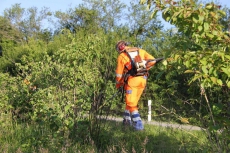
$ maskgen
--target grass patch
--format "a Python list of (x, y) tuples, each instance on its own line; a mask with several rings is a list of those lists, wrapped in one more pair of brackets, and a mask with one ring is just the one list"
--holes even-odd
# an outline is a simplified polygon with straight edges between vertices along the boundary
[(17, 124), (6, 127), (1, 129), (0, 134), (0, 152), (48, 152), (110, 152), (149, 152), (147, 153), (155, 152), (160, 153), (197, 152), (208, 152), (208, 141), (205, 134), (201, 131), (187, 131), (179, 130), (171, 128), (166, 128), (158, 126), (149, 125), (145, 125), (145, 131), (135, 131), (131, 128), (123, 126), (120, 122), (107, 121), (101, 124), (105, 125), (101, 129), (99, 134), (91, 137), (87, 129), (88, 122), (80, 122), (78, 128), (74, 130), (74, 129), (67, 130), (63, 132), (53, 132), (49, 127), (34, 124), (34, 125), (23, 124), (17, 125)]
[[(160, 127), (161, 126), (156, 126), (145, 124), (145, 131), (135, 131), (129, 128), (125, 128), (119, 123), (110, 122), (110, 128), (106, 130), (110, 133), (110, 138), (110, 142), (109, 146), (113, 148), (117, 146), (116, 150), (106, 150), (109, 152), (149, 152), (147, 153), (154, 152), (174, 153), (183, 152), (207, 152), (207, 145), (208, 141), (205, 134), (201, 131), (186, 131), (177, 129)], [(112, 134), (111, 131), (115, 131)]]

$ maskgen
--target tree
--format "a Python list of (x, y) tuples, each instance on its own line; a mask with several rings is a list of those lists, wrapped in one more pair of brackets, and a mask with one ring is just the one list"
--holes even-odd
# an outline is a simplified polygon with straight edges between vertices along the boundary
[(14, 47), (20, 44), (21, 44), (23, 38), (19, 30), (12, 25), (9, 20), (1, 16), (0, 17), (0, 54), (1, 58), (0, 63), (0, 69), (2, 70), (6, 70), (7, 67), (11, 67), (14, 60), (12, 60), (10, 52), (12, 50), (14, 50)]
[(45, 7), (40, 10), (42, 11), (38, 11), (37, 7), (33, 7), (29, 8), (26, 10), (25, 9), (20, 7), (20, 4), (16, 3), (15, 5), (12, 5), (12, 7), (8, 9), (4, 10), (4, 17), (10, 21), (23, 35), (25, 41), (28, 41), (29, 37), (33, 37), (37, 39), (39, 39), (37, 35), (42, 29), (42, 23), (44, 23), (47, 18), (52, 15), (48, 8)]
[(42, 41), (46, 42), (47, 45), (53, 38), (53, 33), (51, 29), (42, 29), (38, 34), (39, 39), (44, 40)]
[(152, 16), (152, 19), (151, 16), (151, 10), (147, 11), (145, 6), (139, 5), (137, 4), (137, 0), (135, 1), (130, 2), (130, 7), (128, 7), (128, 11), (125, 16), (126, 18), (126, 23), (130, 29), (130, 36), (134, 36), (137, 40), (137, 38), (140, 40), (145, 41), (145, 39), (150, 38), (154, 38), (158, 31), (160, 31), (163, 27), (160, 20), (158, 20), (156, 15)]
[(226, 16), (220, 19), (222, 20), (220, 21), (223, 26), (224, 26), (223, 30), (225, 31), (229, 31), (230, 34), (230, 8), (224, 8), (222, 9), (226, 12)]
[(19, 31), (19, 30), (16, 29), (10, 22), (10, 21), (5, 18), (1, 16), (0, 17), (0, 35), (1, 41), (0, 39), (1, 43), (3, 40), (9, 40), (17, 42), (21, 42), (21, 35)]
[[(175, 59), (170, 63), (165, 62), (165, 65), (169, 64), (173, 67), (177, 67), (179, 72), (183, 71), (188, 74), (187, 85), (194, 91), (198, 85), (200, 92), (200, 98), (194, 96), (199, 101), (188, 103), (191, 107), (199, 113), (199, 119), (204, 127), (208, 129), (208, 133), (210, 138), (210, 141), (218, 152), (229, 151), (228, 141), (229, 129), (230, 125), (229, 118), (230, 117), (229, 102), (230, 75), (229, 62), (230, 58), (229, 53), (230, 41), (229, 32), (224, 29), (220, 22), (226, 14), (219, 6), (212, 2), (204, 5), (197, 5), (196, 1), (190, 0), (184, 0), (179, 2), (175, 2), (172, 0), (162, 1), (164, 0), (140, 0), (141, 4), (147, 4), (148, 7), (154, 6), (154, 14), (160, 10), (164, 19), (177, 27), (179, 32), (183, 34), (188, 39), (190, 39), (190, 44), (194, 44), (198, 46), (194, 51), (192, 47), (186, 47), (186, 50), (177, 50), (177, 53), (172, 53), (171, 56)], [(224, 97), (224, 101), (220, 101), (218, 97)], [(224, 131), (220, 134), (216, 131), (222, 130)], [(200, 107), (197, 107), (198, 103)]]
[(94, 1), (96, 0), (84, 0), (88, 6), (88, 8), (92, 10), (96, 10), (98, 14), (98, 24), (106, 31), (112, 31), (117, 26), (123, 25), (122, 21), (124, 18), (124, 13), (126, 6), (125, 4), (120, 2), (120, 0), (109, 0), (105, 1), (101, 0)]
[(79, 8), (72, 9), (72, 8), (67, 11), (66, 13), (64, 12), (59, 11), (55, 12), (55, 16), (58, 20), (57, 19), (58, 26), (57, 24), (57, 29), (59, 32), (63, 29), (67, 29), (74, 33), (78, 32), (81, 29), (89, 30), (94, 33), (95, 33), (100, 26), (99, 22), (98, 21), (98, 12), (95, 10), (91, 10), (87, 8), (82, 5), (80, 5)]

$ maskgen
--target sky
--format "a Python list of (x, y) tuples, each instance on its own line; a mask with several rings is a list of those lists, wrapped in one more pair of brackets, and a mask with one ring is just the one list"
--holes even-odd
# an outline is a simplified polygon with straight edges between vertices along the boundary
[(78, 6), (78, 4), (82, 3), (82, 0), (0, 0), (0, 14), (3, 14), (3, 12), (6, 8), (10, 8), (12, 5), (17, 3), (21, 4), (21, 7), (24, 8), (34, 7), (34, 6), (38, 8), (47, 7), (51, 9), (51, 11), (57, 11), (59, 10), (64, 11), (71, 6)]
[[(21, 7), (26, 8), (32, 7), (35, 6), (39, 8), (45, 6), (49, 8), (53, 11), (57, 11), (60, 10), (65, 11), (70, 6), (77, 6), (82, 3), (83, 3), (82, 0), (0, 0), (0, 14), (2, 14), (4, 10), (4, 9), (9, 8), (14, 4), (19, 3), (21, 4)], [(215, 2), (220, 2), (220, 3), (229, 7), (230, 7), (230, 3), (229, 0), (212, 0)], [(130, 1), (128, 0), (120, 0), (124, 2)], [(210, 0), (205, 0), (208, 1), (212, 1)]]
[[(13, 5), (17, 3), (19, 3), (22, 8), (24, 8), (37, 7), (38, 9), (43, 7), (47, 7), (52, 11), (62, 11), (64, 12), (69, 9), (68, 8), (72, 7), (73, 8), (78, 6), (78, 5), (83, 3), (83, 1), (81, 0), (0, 0), (0, 15), (3, 15), (4, 10), (9, 8)], [(230, 4), (229, 0), (214, 0), (214, 2), (218, 2), (222, 5), (225, 6), (225, 5), (229, 8), (230, 8)], [(165, 29), (172, 27), (169, 23), (162, 21), (162, 24), (167, 28)], [(127, 0), (121, 0), (121, 2), (127, 2)], [(210, 0), (205, 0), (208, 1), (212, 1)]]

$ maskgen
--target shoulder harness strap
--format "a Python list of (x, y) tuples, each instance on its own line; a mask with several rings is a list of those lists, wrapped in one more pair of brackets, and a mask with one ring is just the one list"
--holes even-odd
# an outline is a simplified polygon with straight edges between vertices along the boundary
[(139, 56), (139, 48), (135, 47), (131, 47), (133, 48), (129, 48), (125, 50), (126, 53), (130, 60), (132, 68), (130, 69), (132, 70), (129, 70), (127, 75), (130, 76), (130, 75), (133, 76), (143, 76), (148, 74), (147, 69), (145, 68), (141, 69), (137, 69), (135, 61), (132, 59), (129, 53), (129, 52), (133, 52), (137, 51), (137, 56)]
[(138, 51), (139, 54), (139, 48), (137, 47), (134, 47), (126, 49), (126, 52), (131, 52)]
[(125, 52), (129, 58), (131, 63), (131, 67), (132, 67), (127, 73), (129, 74), (127, 75), (135, 76), (137, 72), (137, 69), (136, 71), (134, 60), (133, 61), (129, 53), (130, 52), (138, 51), (137, 52), (137, 56), (139, 54), (139, 50), (136, 50), (136, 47), (135, 50), (131, 48), (128, 48), (130, 49), (125, 51)]

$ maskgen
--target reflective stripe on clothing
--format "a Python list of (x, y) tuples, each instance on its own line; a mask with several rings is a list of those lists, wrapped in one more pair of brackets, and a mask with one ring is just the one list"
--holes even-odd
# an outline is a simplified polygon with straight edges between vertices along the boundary
[(132, 90), (126, 90), (127, 95), (128, 94), (131, 94), (132, 92)]
[(120, 78), (124, 75), (122, 74), (116, 74), (117, 75), (115, 76)]
[(123, 74), (120, 74), (116, 73), (116, 88), (118, 88), (124, 85), (124, 81)]
[(140, 115), (138, 111), (133, 111), (131, 114), (132, 120), (135, 122), (141, 120), (141, 119)]
[(124, 115), (124, 117), (123, 118), (127, 120), (130, 120), (131, 122), (131, 118), (129, 110), (125, 110)]

